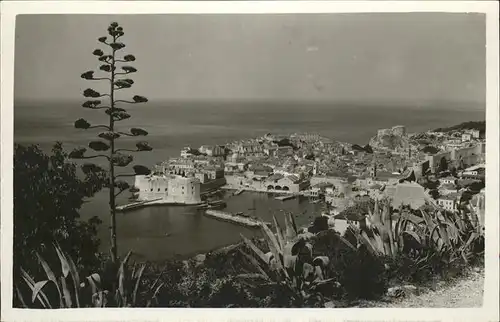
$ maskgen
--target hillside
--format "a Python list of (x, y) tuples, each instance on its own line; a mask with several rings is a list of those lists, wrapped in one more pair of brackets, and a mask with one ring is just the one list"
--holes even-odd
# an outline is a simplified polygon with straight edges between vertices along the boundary
[(479, 130), (481, 134), (482, 133), (485, 133), (486, 123), (486, 121), (467, 121), (469, 122), (464, 122), (460, 124), (445, 128), (438, 128), (433, 131), (436, 132), (447, 132), (459, 130), (464, 130), (468, 129), (475, 130)]

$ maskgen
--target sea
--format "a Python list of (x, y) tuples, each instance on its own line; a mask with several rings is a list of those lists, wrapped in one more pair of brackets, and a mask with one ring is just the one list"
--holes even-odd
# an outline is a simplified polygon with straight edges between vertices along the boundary
[[(197, 148), (202, 145), (223, 144), (236, 140), (262, 136), (267, 133), (288, 134), (299, 132), (316, 133), (339, 141), (365, 145), (378, 129), (387, 128), (396, 125), (405, 125), (409, 133), (454, 125), (467, 121), (485, 121), (485, 109), (474, 105), (436, 103), (426, 106), (389, 104), (291, 103), (239, 102), (170, 102), (160, 103), (151, 102), (134, 106), (128, 110), (132, 117), (119, 123), (119, 129), (125, 131), (133, 126), (148, 130), (149, 134), (146, 138), (154, 151), (134, 154), (135, 163), (150, 167), (171, 157), (178, 157), (182, 148), (186, 146)], [(145, 260), (160, 261), (176, 257), (185, 257), (206, 252), (241, 241), (241, 234), (250, 237), (258, 235), (255, 230), (205, 217), (201, 211), (193, 207), (173, 206), (155, 206), (117, 214), (117, 240), (119, 252), (123, 254), (130, 250)], [(76, 130), (73, 125), (76, 119), (84, 118), (94, 125), (105, 120), (105, 112), (83, 109), (80, 102), (16, 102), (14, 109), (14, 142), (22, 145), (36, 144), (48, 153), (56, 141), (62, 142), (64, 148), (69, 151), (75, 147), (84, 146), (98, 134), (98, 130)], [(293, 211), (299, 226), (308, 225), (321, 211), (322, 204), (313, 204), (303, 197), (281, 202), (266, 194), (246, 192), (237, 196), (227, 195), (227, 211), (249, 213), (270, 222), (274, 216), (282, 223), (283, 211)], [(82, 220), (96, 215), (103, 221), (98, 230), (102, 252), (109, 252), (109, 217), (107, 193), (102, 191), (86, 202), (80, 211)], [(122, 138), (119, 145), (124, 148), (133, 148), (137, 138)], [(118, 199), (118, 204), (128, 203), (126, 192)], [(130, 173), (130, 169), (123, 169), (122, 173)]]

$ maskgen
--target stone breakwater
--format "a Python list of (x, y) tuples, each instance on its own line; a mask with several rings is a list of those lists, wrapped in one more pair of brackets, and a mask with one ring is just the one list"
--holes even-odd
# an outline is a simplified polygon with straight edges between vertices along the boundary
[[(258, 228), (262, 226), (261, 221), (251, 218), (246, 217), (239, 215), (221, 211), (213, 210), (207, 210), (205, 213), (206, 216), (215, 218), (216, 219), (233, 223), (253, 228)], [(268, 225), (270, 223), (264, 223)]]

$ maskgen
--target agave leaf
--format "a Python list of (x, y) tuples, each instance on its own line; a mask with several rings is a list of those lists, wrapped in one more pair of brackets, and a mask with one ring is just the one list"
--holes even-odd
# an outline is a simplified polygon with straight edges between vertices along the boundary
[(359, 235), (361, 241), (367, 248), (370, 252), (371, 253), (376, 256), (380, 255), (380, 253), (377, 246), (374, 245), (364, 231)]
[(449, 236), (445, 225), (443, 224), (442, 224), (438, 226), (439, 231), (445, 245), (449, 246), (451, 245)]
[(134, 279), (136, 274), (136, 266), (135, 264), (132, 268), (132, 270), (131, 275), (130, 275), (132, 279)]
[[(26, 283), (30, 288), (33, 293), (34, 291), (35, 282), (34, 281), (25, 270), (21, 268), (21, 270), (22, 276)], [(39, 296), (37, 297), (39, 301), (43, 306), (45, 308), (49, 307), (48, 308), (52, 309), (52, 307), (47, 297), (44, 292), (39, 292)]]
[(124, 301), (121, 303), (126, 304), (127, 302), (126, 285), (125, 267), (124, 269), (123, 262), (119, 270), (118, 277), (118, 291), (122, 301)]
[(132, 296), (134, 306), (136, 303), (137, 293), (138, 291), (142, 276), (144, 270), (146, 266), (145, 264), (141, 265), (141, 266), (137, 275), (136, 283), (134, 288)]
[(151, 299), (148, 300), (147, 307), (151, 306), (151, 301), (156, 298), (159, 292), (164, 285), (166, 283), (162, 282), (155, 290), (152, 296), (151, 295)]
[(28, 308), (28, 306), (24, 300), (24, 296), (23, 298), (22, 294), (17, 286), (15, 286), (15, 289), (17, 296), (23, 307), (24, 308)]
[(72, 307), (72, 303), (71, 294), (70, 292), (64, 276), (61, 276), (60, 278), (63, 292), (66, 308), (70, 308)]
[[(264, 234), (263, 234), (266, 239), (267, 239), (269, 248), (270, 248), (271, 252), (274, 254), (275, 258), (279, 259), (282, 257), (281, 250), (280, 250), (278, 242), (275, 236), (272, 232), (267, 225), (263, 224), (261, 226), (263, 230)], [(278, 265), (278, 268), (281, 269), (283, 268), (280, 260), (277, 261)]]
[(340, 284), (336, 282), (335, 278), (328, 278), (330, 279), (326, 279), (315, 282), (315, 286), (328, 285), (334, 285), (338, 287), (340, 286)]
[(313, 265), (318, 266), (319, 266), (322, 268), (324, 268), (328, 266), (330, 260), (329, 260), (328, 256), (316, 256), (313, 261)]
[(257, 280), (259, 279), (266, 280), (266, 278), (264, 275), (256, 273), (243, 273), (245, 274), (240, 274), (235, 277), (239, 279), (244, 279)]
[(257, 260), (252, 256), (248, 254), (244, 251), (240, 249), (239, 248), (239, 252), (247, 258), (262, 275), (266, 277), (267, 280), (270, 280), (269, 276), (267, 274), (262, 268)]
[(285, 240), (284, 240), (282, 232), (280, 226), (279, 226), (277, 221), (276, 216), (273, 215), (273, 220), (276, 230), (277, 237), (280, 247), (281, 248), (283, 249), (285, 245)]
[(356, 247), (352, 245), (349, 241), (342, 236), (340, 235), (338, 235), (339, 239), (346, 245), (353, 250), (356, 250)]
[(476, 233), (472, 233), (467, 241), (464, 245), (463, 247), (462, 245), (462, 249), (467, 249), (474, 240), (480, 236)]
[(323, 271), (321, 267), (319, 266), (315, 266), (314, 269), (314, 280), (315, 282), (320, 281), (324, 279)]
[(252, 241), (247, 238), (242, 234), (240, 234), (245, 244), (265, 263), (269, 263), (269, 257), (264, 254)]
[(72, 277), (75, 294), (76, 305), (79, 309), (80, 306), (79, 297), (79, 289), (80, 281), (79, 274), (77, 270), (76, 266), (72, 259), (68, 255), (68, 262), (70, 270), (70, 273)]
[(55, 248), (61, 264), (61, 267), (63, 275), (65, 278), (67, 277), (70, 271), (70, 267), (68, 261), (66, 257), (57, 243), (53, 245)]
[(60, 288), (55, 275), (46, 261), (37, 253), (36, 254), (36, 255), (44, 270), (47, 276), (48, 280), (52, 281), (55, 285), (57, 289), (59, 296), (60, 307), (63, 307), (62, 296)]
[(416, 241), (420, 244), (422, 244), (421, 238), (420, 237), (416, 232), (407, 230), (402, 233), (407, 234), (413, 237), (415, 240)]
[(163, 275), (165, 271), (165, 270), (166, 269), (162, 270), (151, 286), (149, 290), (151, 292), (156, 286), (160, 279)]
[(302, 272), (303, 276), (304, 279), (309, 280), (314, 274), (314, 268), (311, 264), (307, 263), (303, 263), (303, 268)]
[(35, 283), (32, 292), (32, 302), (34, 303), (35, 301), (38, 296), (39, 292), (41, 292), (42, 288), (50, 281), (48, 280), (44, 280)]
[(298, 258), (298, 256), (290, 255), (286, 254), (288, 255), (284, 255), (284, 261), (283, 265), (285, 268), (286, 269), (294, 267), (296, 265)]
[(90, 287), (91, 285), (91, 290), (92, 294), (96, 294), (98, 291), (97, 283), (100, 282), (100, 278), (99, 277), (99, 281), (97, 280), (96, 279), (96, 274), (98, 278), (99, 276), (99, 275), (95, 273), (85, 278), (88, 280)]
[(284, 217), (285, 221), (285, 238), (287, 242), (292, 241), (297, 235), (297, 231), (295, 226), (293, 222), (293, 215), (292, 215), (289, 213), (285, 213)]

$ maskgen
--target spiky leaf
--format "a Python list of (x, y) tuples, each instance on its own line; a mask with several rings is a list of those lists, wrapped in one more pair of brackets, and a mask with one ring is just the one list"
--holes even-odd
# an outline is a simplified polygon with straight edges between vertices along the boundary
[(88, 100), (82, 104), (82, 107), (87, 108), (95, 108), (102, 103), (101, 102), (100, 100)]
[(133, 156), (129, 155), (126, 155), (118, 153), (112, 157), (113, 164), (120, 167), (124, 167), (130, 164), (133, 160)]
[(148, 134), (149, 133), (145, 130), (140, 128), (132, 128), (130, 131), (132, 135), (137, 136), (147, 136)]
[(103, 55), (97, 59), (102, 62), (107, 62), (107, 61), (112, 59), (112, 55)]
[(85, 79), (90, 80), (94, 78), (94, 71), (88, 71), (86, 72), (81, 74), (81, 78)]
[(86, 97), (91, 97), (96, 98), (101, 96), (102, 95), (98, 92), (92, 89), (88, 88), (89, 89), (84, 90), (83, 95)]
[(153, 150), (151, 146), (146, 142), (138, 142), (136, 145), (138, 151), (151, 151)]
[(133, 168), (134, 171), (136, 175), (149, 175), (151, 172), (151, 170), (144, 166), (140, 165), (135, 165)]
[(75, 148), (74, 150), (69, 153), (68, 157), (74, 159), (80, 159), (85, 156), (84, 155), (86, 151), (86, 148)]
[(143, 96), (135, 95), (133, 98), (134, 102), (137, 103), (143, 103), (148, 102), (148, 99), (147, 98)]
[(105, 139), (109, 141), (116, 139), (120, 137), (120, 134), (115, 132), (107, 131), (106, 132), (102, 132), (97, 135), (101, 138)]
[(60, 261), (62, 271), (63, 275), (65, 278), (69, 275), (70, 269), (70, 267), (68, 261), (66, 257), (59, 246), (56, 243), (54, 246)]
[(126, 61), (135, 61), (136, 59), (134, 55), (130, 54), (126, 55), (124, 57), (125, 62)]
[(42, 281), (36, 282), (32, 291), (32, 302), (34, 303), (39, 294), (43, 288), (49, 281), (48, 280), (44, 280)]
[(114, 83), (117, 87), (122, 88), (130, 88), (132, 84), (132, 83), (127, 82), (124, 80), (119, 80)]
[(121, 49), (125, 47), (126, 45), (122, 43), (118, 42), (114, 42), (116, 43), (111, 43), (110, 46), (111, 47), (116, 51)]
[(124, 73), (130, 74), (128, 73), (133, 73), (137, 72), (137, 69), (135, 67), (129, 66), (124, 66), (120, 67), (126, 72)]
[(74, 127), (78, 129), (86, 129), (90, 128), (91, 124), (89, 122), (82, 118), (81, 118), (74, 122)]
[(100, 66), (99, 69), (106, 72), (110, 72), (112, 70), (112, 66), (107, 64), (104, 64)]
[(89, 147), (95, 151), (105, 151), (109, 149), (110, 147), (108, 144), (102, 141), (92, 141), (89, 143)]
[(87, 175), (88, 174), (90, 174), (102, 172), (106, 172), (106, 170), (105, 170), (101, 167), (91, 163), (85, 163), (85, 164), (81, 166), (82, 172)]
[(129, 188), (130, 186), (127, 182), (120, 180), (115, 182), (115, 186), (119, 188), (119, 190), (125, 190)]
[(131, 115), (125, 112), (119, 111), (114, 111), (113, 110), (112, 115), (115, 121), (119, 121), (127, 119), (131, 117)]

